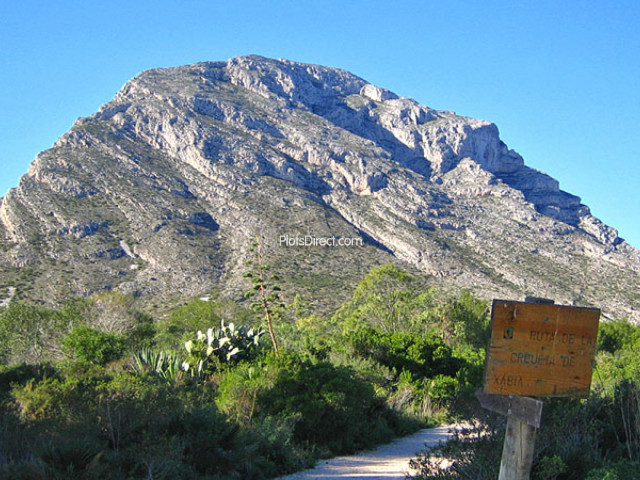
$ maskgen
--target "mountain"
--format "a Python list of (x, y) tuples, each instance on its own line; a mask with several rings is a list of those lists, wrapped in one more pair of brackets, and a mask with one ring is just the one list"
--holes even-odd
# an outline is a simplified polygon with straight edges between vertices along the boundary
[[(557, 180), (524, 164), (523, 158), (503, 143), (494, 124), (427, 107), (338, 69), (247, 55), (224, 61), (145, 71), (127, 83), (111, 102), (89, 117), (80, 119), (49, 149), (39, 154), (17, 187), (0, 200), (0, 295), (51, 302), (67, 297), (114, 289), (133, 294), (149, 306), (167, 305), (214, 290), (233, 299), (249, 286), (243, 277), (252, 237), (264, 237), (272, 269), (280, 273), (289, 292), (298, 290), (323, 308), (333, 307), (348, 296), (353, 285), (373, 266), (392, 262), (424, 275), (430, 282), (454, 288), (468, 288), (482, 296), (520, 299), (527, 294), (553, 298), (559, 303), (599, 306), (606, 315), (639, 318), (640, 255), (615, 232), (592, 215), (579, 197), (560, 190)], [(285, 236), (363, 240), (361, 246), (288, 246), (281, 243)]]

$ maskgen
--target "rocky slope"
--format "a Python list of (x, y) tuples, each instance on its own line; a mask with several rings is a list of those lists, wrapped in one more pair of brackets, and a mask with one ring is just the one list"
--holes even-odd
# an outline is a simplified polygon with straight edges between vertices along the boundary
[[(234, 297), (247, 286), (242, 277), (250, 239), (260, 234), (270, 246), (271, 264), (309, 298), (336, 303), (345, 298), (354, 282), (373, 266), (394, 261), (445, 285), (470, 288), (480, 295), (519, 298), (529, 294), (554, 298), (557, 302), (600, 306), (607, 315), (639, 317), (640, 252), (619, 238), (616, 231), (593, 217), (579, 198), (559, 189), (558, 181), (525, 165), (523, 159), (500, 140), (497, 127), (491, 123), (431, 109), (337, 69), (250, 56), (145, 72), (128, 82), (114, 98), (93, 115), (79, 120), (52, 148), (39, 154), (18, 186), (0, 200), (0, 297), (12, 295), (48, 301), (115, 288), (135, 295), (147, 303), (161, 305), (215, 290)], [(282, 235), (364, 239), (363, 246), (293, 247), (279, 244)]]

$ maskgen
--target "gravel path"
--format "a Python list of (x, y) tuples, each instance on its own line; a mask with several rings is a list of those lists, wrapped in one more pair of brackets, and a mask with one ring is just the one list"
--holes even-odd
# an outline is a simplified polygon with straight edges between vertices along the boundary
[(398, 439), (389, 444), (372, 451), (364, 452), (352, 456), (340, 457), (320, 462), (312, 469), (279, 478), (278, 480), (340, 480), (344, 479), (353, 480), (404, 480), (409, 472), (409, 460), (424, 448), (425, 444), (433, 445), (446, 440), (451, 436), (450, 430), (453, 426), (444, 426), (432, 429), (424, 429), (411, 436)]

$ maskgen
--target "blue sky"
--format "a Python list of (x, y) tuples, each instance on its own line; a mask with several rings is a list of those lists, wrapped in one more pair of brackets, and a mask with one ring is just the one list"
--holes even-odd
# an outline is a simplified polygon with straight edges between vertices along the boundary
[(401, 95), (412, 97), (426, 105), (496, 122), (504, 141), (523, 156), (527, 164), (559, 179), (561, 188), (581, 197), (596, 216), (619, 230), (621, 236), (640, 248), (640, 93), (640, 2), (636, 0), (602, 2), (572, 0), (558, 1), (361, 0), (183, 1), (112, 0), (107, 2), (24, 0), (0, 3), (0, 196), (16, 184), (38, 152), (47, 148), (81, 116), (87, 116), (109, 101), (126, 81), (144, 69), (218, 60), (251, 53), (343, 68)]

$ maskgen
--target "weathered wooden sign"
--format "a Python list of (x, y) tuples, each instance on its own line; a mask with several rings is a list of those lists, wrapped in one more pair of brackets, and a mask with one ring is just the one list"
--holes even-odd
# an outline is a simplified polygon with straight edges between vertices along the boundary
[(510, 416), (528, 425), (540, 429), (543, 406), (543, 402), (533, 398), (520, 396), (487, 394), (479, 390), (475, 394), (482, 407), (486, 409), (505, 416)]
[(590, 389), (592, 365), (596, 344), (600, 309), (499, 300), (494, 300), (492, 309), (491, 336), (485, 365), (484, 392), (491, 394), (543, 396), (564, 396), (587, 397)]

